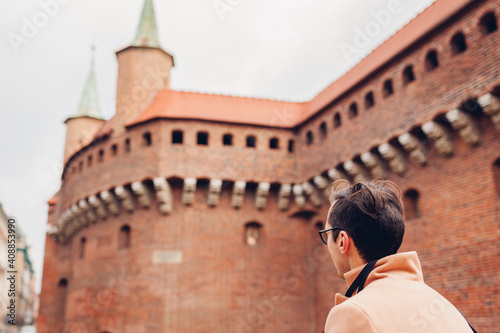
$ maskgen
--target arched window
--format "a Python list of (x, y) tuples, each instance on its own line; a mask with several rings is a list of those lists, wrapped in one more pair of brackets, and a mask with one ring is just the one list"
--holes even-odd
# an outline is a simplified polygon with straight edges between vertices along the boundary
[(252, 135), (250, 135), (246, 137), (246, 146), (248, 147), (255, 148), (256, 146), (256, 137)]
[(130, 139), (126, 139), (125, 142), (125, 152), (130, 152), (131, 148), (131, 146)]
[(143, 134), (143, 140), (144, 146), (151, 146), (152, 144), (152, 137), (150, 132), (147, 132)]
[(374, 106), (375, 104), (375, 102), (373, 92), (370, 91), (370, 92), (366, 94), (365, 99), (365, 108), (368, 109)]
[(223, 137), (223, 145), (226, 146), (232, 146), (233, 144), (233, 135), (231, 134), (225, 134)]
[(208, 137), (209, 137), (207, 132), (198, 132), (197, 135), (197, 144), (200, 145), (208, 145)]
[(288, 142), (288, 152), (292, 153), (293, 151), (294, 153), (294, 140), (290, 139)]
[(118, 149), (117, 144), (113, 144), (111, 148), (112, 153), (113, 155), (117, 155)]
[(334, 116), (333, 125), (334, 129), (340, 127), (341, 125), (341, 115), (337, 112)]
[(320, 132), (321, 138), (325, 138), (327, 135), (327, 126), (325, 122), (322, 122), (320, 125)]
[(89, 155), (88, 158), (88, 163), (87, 163), (89, 167), (92, 165), (92, 155)]
[(82, 237), (80, 241), (79, 256), (80, 259), (83, 259), (85, 255), (85, 251), (86, 239), (85, 237)]
[(497, 195), (498, 196), (500, 197), (500, 158), (496, 160), (493, 165), (493, 173), (494, 181), (496, 189)]
[(413, 70), (413, 66), (411, 65), (409, 65), (404, 69), (403, 74), (403, 82), (405, 85), (415, 80), (415, 76)]
[(183, 131), (177, 130), (173, 130), (171, 134), (171, 143), (174, 144), (182, 144), (183, 142)]
[(103, 162), (104, 158), (104, 150), (101, 149), (98, 154), (98, 160), (99, 162)]
[(404, 193), (403, 200), (405, 219), (408, 220), (421, 217), (421, 215), (419, 203), (419, 193), (417, 190), (411, 189)]
[(262, 230), (262, 225), (256, 222), (250, 222), (245, 225), (245, 230), (244, 239), (246, 244), (251, 246), (255, 246), (262, 242), (262, 235), (261, 228)]
[(349, 109), (349, 113), (348, 114), (350, 119), (357, 117), (358, 113), (358, 108), (356, 103), (354, 102), (350, 105)]
[(306, 134), (306, 141), (307, 145), (311, 145), (312, 144), (314, 140), (312, 131), (309, 130)]
[(425, 61), (425, 66), (427, 71), (430, 71), (438, 67), (439, 65), (438, 57), (437, 52), (436, 50), (431, 50), (427, 53)]
[(130, 247), (131, 243), (131, 230), (129, 226), (127, 225), (123, 225), (125, 226), (122, 226), (119, 233), (118, 246), (119, 249), (128, 248)]
[(271, 138), (269, 142), (269, 145), (270, 149), (278, 149), (279, 147), (279, 139), (277, 138)]
[(494, 13), (492, 12), (487, 12), (480, 20), (479, 25), (480, 29), (483, 34), (488, 34), (493, 32), (497, 30), (498, 28), (497, 21)]
[(394, 91), (393, 88), (392, 80), (390, 79), (388, 79), (384, 82), (383, 87), (383, 96), (384, 98), (389, 96), (393, 94)]
[(450, 42), (451, 46), (451, 49), (454, 54), (456, 54), (464, 52), (467, 48), (466, 40), (464, 34), (460, 32), (457, 32), (452, 38)]

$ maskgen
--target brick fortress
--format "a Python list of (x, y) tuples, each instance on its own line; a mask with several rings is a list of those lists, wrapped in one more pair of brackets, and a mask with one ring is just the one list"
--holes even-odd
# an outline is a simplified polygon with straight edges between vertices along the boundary
[[(92, 67), (77, 113), (68, 119), (61, 190), (49, 201), (48, 228), (38, 329), (40, 333), (67, 332), (298, 332), (321, 332), (336, 292), (345, 292), (346, 284), (337, 275), (325, 246), (321, 245), (317, 231), (322, 229), (329, 206), (328, 183), (341, 177), (356, 181), (372, 178), (396, 181), (404, 193), (406, 232), (401, 251), (416, 250), (421, 258), (426, 281), (456, 305), (479, 331), (497, 332), (500, 313), (499, 242), (500, 181), (500, 38), (498, 27), (500, 1), (438, 0), (309, 102), (296, 103), (176, 91), (170, 90), (170, 72), (175, 59), (159, 46), (152, 0), (146, 0), (134, 43), (116, 53), (119, 64), (115, 116), (107, 121), (101, 117)], [(430, 309), (427, 315), (432, 317), (438, 309)]]

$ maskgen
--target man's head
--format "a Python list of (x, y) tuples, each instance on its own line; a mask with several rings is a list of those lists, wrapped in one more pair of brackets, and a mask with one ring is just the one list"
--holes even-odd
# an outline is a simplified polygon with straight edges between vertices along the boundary
[(404, 231), (403, 207), (399, 188), (393, 183), (389, 181), (374, 181), (352, 184), (345, 180), (340, 180), (333, 183), (332, 188), (331, 200), (333, 203), (328, 214), (326, 226), (327, 229), (335, 227), (340, 229), (329, 232), (328, 239), (328, 247), (340, 276), (350, 269), (354, 268), (352, 264), (353, 257), (358, 256), (362, 264), (396, 253), (402, 242)]

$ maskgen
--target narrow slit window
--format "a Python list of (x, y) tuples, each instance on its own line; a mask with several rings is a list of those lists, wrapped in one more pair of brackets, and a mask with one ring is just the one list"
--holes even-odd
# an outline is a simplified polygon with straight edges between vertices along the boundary
[(290, 153), (294, 152), (294, 140), (290, 139), (288, 142), (288, 152)]
[(250, 246), (254, 246), (258, 245), (261, 241), (261, 233), (262, 225), (258, 223), (254, 222), (250, 222), (252, 223), (247, 223), (245, 226), (245, 243)]
[(113, 155), (116, 156), (118, 152), (118, 146), (115, 144), (113, 144), (111, 148), (112, 152)]
[(130, 152), (131, 148), (131, 146), (130, 139), (126, 139), (125, 142), (125, 152), (128, 152), (126, 153)]
[(405, 219), (408, 220), (417, 218), (421, 217), (421, 215), (419, 203), (419, 192), (416, 190), (412, 189), (405, 192), (403, 198), (404, 211), (405, 215)]
[(314, 141), (314, 137), (312, 131), (308, 131), (306, 134), (306, 143), (307, 145), (311, 145)]
[(352, 119), (358, 116), (358, 108), (356, 103), (352, 103), (349, 108), (349, 118)]
[(493, 173), (494, 183), (496, 188), (497, 196), (500, 197), (500, 158), (496, 160), (493, 165)]
[(375, 104), (375, 102), (373, 92), (370, 92), (366, 94), (365, 99), (365, 108), (368, 109), (372, 108)]
[(334, 119), (333, 124), (334, 129), (340, 127), (342, 123), (341, 120), (341, 116), (338, 112), (334, 115)]
[(123, 225), (125, 226), (122, 226), (119, 233), (118, 246), (120, 249), (129, 248), (131, 244), (131, 230), (129, 226), (127, 225)]
[(436, 50), (432, 50), (427, 53), (426, 58), (425, 64), (427, 71), (430, 71), (438, 67), (439, 65), (438, 57), (437, 52)]
[(98, 154), (99, 158), (99, 162), (103, 162), (104, 158), (104, 150), (101, 149)]
[(383, 96), (386, 97), (387, 97), (393, 94), (394, 93), (392, 81), (391, 79), (388, 79), (384, 82), (383, 87)]
[(326, 122), (322, 122), (320, 125), (320, 134), (322, 138), (325, 138), (327, 135), (327, 127)]
[(151, 146), (152, 144), (152, 137), (150, 132), (147, 132), (143, 134), (144, 146)]
[(403, 72), (403, 82), (405, 85), (411, 82), (415, 81), (415, 77), (412, 64), (406, 67)]

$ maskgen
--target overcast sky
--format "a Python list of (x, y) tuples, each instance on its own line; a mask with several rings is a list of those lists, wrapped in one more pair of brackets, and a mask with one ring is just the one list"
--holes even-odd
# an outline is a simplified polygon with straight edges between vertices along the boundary
[[(108, 119), (114, 115), (117, 67), (115, 52), (129, 45), (133, 40), (144, 0), (33, 0), (13, 1), (1, 0), (0, 23), (0, 143), (0, 200), (7, 215), (14, 216), (26, 235), (40, 287), (47, 218), (47, 201), (59, 189), (65, 134), (64, 120), (76, 111), (90, 65), (90, 45), (96, 45), (95, 61), (98, 91), (104, 116)], [(309, 100), (344, 73), (358, 61), (433, 2), (433, 0), (349, 0), (154, 0), (160, 44), (176, 58), (171, 83), (172, 89), (295, 101)], [(366, 31), (368, 35), (360, 36), (360, 31)], [(351, 50), (349, 54), (341, 49)]]

